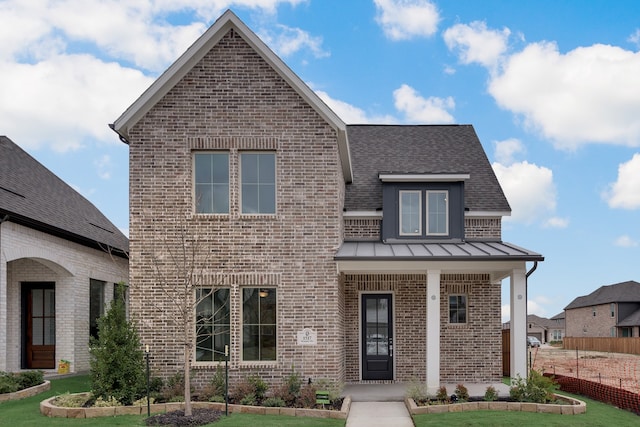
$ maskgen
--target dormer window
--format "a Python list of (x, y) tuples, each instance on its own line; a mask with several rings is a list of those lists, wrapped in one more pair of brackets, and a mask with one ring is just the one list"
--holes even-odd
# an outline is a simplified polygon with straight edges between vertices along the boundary
[(380, 173), (379, 177), (383, 182), (383, 212), (382, 241), (407, 240), (462, 240), (464, 236), (464, 180), (469, 178), (469, 174), (386, 174)]

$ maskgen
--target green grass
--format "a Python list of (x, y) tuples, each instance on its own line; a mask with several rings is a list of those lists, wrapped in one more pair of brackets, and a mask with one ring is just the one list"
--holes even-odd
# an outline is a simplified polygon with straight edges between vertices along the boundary
[(542, 427), (553, 427), (578, 426), (582, 427), (619, 426), (640, 426), (640, 417), (628, 411), (622, 410), (584, 397), (561, 392), (561, 394), (571, 396), (586, 402), (587, 406), (587, 414), (574, 415), (543, 414), (522, 412), (476, 411), (454, 413), (418, 415), (414, 417), (415, 427), (448, 425), (453, 426), (489, 426), (493, 427), (504, 426), (512, 426), (525, 427), (529, 426)]
[[(0, 426), (23, 427), (30, 427), (38, 425), (57, 426), (144, 426), (146, 415), (136, 416), (126, 416), (106, 417), (87, 419), (46, 418), (39, 413), (39, 403), (47, 398), (67, 392), (74, 393), (88, 391), (90, 387), (88, 376), (76, 376), (51, 381), (51, 389), (39, 395), (25, 399), (0, 403)], [(266, 416), (246, 414), (232, 414), (218, 422), (208, 425), (219, 427), (244, 427), (254, 425), (260, 425), (260, 427), (295, 427), (299, 426), (308, 427), (344, 427), (345, 423), (343, 420), (280, 416)]]
[[(455, 426), (515, 426), (521, 427), (532, 426), (538, 427), (593, 426), (640, 426), (640, 417), (632, 413), (586, 398), (570, 395), (587, 402), (587, 413), (582, 415), (564, 415), (492, 411), (476, 411), (456, 413), (421, 415), (414, 417), (416, 427), (448, 425)], [(23, 427), (38, 425), (57, 426), (143, 426), (145, 416), (124, 416), (82, 419), (46, 418), (39, 413), (39, 403), (44, 399), (67, 392), (74, 393), (89, 390), (89, 376), (77, 376), (62, 379), (52, 380), (51, 390), (36, 396), (21, 400), (0, 403), (0, 426)], [(210, 425), (217, 427), (242, 427), (256, 425), (263, 427), (344, 427), (345, 423), (341, 420), (298, 417), (253, 415), (249, 414), (231, 414), (230, 416)]]

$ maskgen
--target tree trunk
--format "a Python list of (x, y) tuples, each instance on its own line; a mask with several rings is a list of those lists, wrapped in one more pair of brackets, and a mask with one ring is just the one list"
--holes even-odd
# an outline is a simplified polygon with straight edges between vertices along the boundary
[(190, 385), (190, 348), (188, 344), (185, 344), (184, 351), (185, 362), (184, 365), (184, 386), (185, 412), (185, 416), (191, 416), (192, 414), (191, 400)]

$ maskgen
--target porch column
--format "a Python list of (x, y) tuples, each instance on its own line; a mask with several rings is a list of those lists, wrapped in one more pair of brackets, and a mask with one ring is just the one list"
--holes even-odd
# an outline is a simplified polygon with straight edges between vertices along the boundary
[(2, 253), (0, 253), (0, 371), (8, 371), (7, 363), (8, 355), (7, 346), (8, 338), (7, 336), (8, 332), (7, 303), (8, 294), (7, 275), (7, 264), (6, 259)]
[(510, 371), (511, 378), (515, 379), (518, 375), (522, 378), (527, 378), (527, 354), (526, 335), (527, 331), (526, 318), (527, 301), (526, 282), (526, 274), (525, 269), (514, 269), (511, 274), (510, 279)]
[(440, 280), (441, 270), (432, 270), (427, 272), (427, 278), (426, 307), (427, 311), (426, 322), (426, 381), (427, 389), (430, 394), (435, 394), (440, 386)]

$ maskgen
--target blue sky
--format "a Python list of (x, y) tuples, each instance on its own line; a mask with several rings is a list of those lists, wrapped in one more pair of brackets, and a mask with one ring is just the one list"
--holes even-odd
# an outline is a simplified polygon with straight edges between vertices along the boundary
[[(108, 127), (225, 9), (230, 8), (348, 123), (461, 123), (474, 125), (513, 209), (511, 217), (503, 221), (503, 239), (543, 254), (546, 259), (529, 279), (529, 312), (549, 317), (558, 313), (577, 296), (588, 294), (600, 286), (640, 278), (640, 1), (625, 1), (371, 0), (146, 0), (132, 1), (110, 0), (0, 0), (0, 134), (6, 135), (95, 204), (126, 234), (128, 227), (128, 149)], [(507, 312), (508, 299), (503, 298), (503, 311)]]

